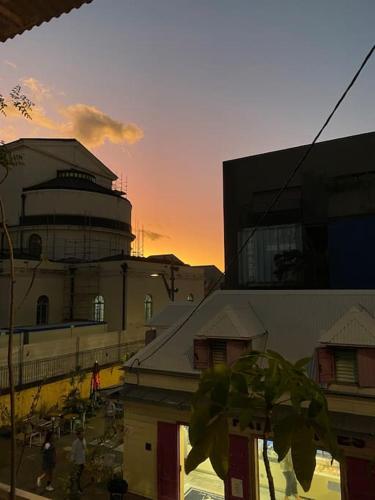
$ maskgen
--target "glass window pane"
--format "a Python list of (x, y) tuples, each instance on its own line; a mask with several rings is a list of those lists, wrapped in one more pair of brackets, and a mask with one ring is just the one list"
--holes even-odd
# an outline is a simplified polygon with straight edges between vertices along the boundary
[[(243, 285), (248, 285), (252, 283), (273, 283), (279, 281), (275, 262), (275, 258), (285, 257), (289, 257), (288, 264), (293, 263), (293, 258), (296, 258), (295, 251), (302, 249), (302, 239), (301, 226), (297, 224), (263, 227), (259, 228), (251, 239), (247, 242), (248, 239), (252, 233), (253, 228), (244, 228), (238, 235), (238, 248), (242, 248), (245, 245), (240, 257), (239, 274), (239, 282)], [(296, 277), (296, 272), (291, 265), (288, 272), (283, 274), (283, 280), (295, 281)]]
[[(271, 441), (268, 441), (268, 453), (272, 475), (274, 480), (277, 500), (301, 498), (307, 498), (310, 500), (341, 500), (340, 473), (340, 465), (335, 461), (331, 464), (331, 457), (328, 453), (318, 450), (316, 456), (316, 467), (313, 480), (309, 492), (304, 492), (301, 486), (297, 483), (293, 469), (292, 461), (290, 455), (283, 461), (279, 463)], [(263, 460), (263, 440), (258, 439), (258, 474), (259, 496), (260, 500), (269, 500), (268, 482)]]
[(181, 497), (185, 500), (224, 500), (224, 483), (216, 474), (209, 459), (200, 464), (197, 468), (188, 475), (184, 473), (183, 461), (187, 456), (191, 449), (188, 434), (188, 427), (184, 426), (181, 426), (181, 449), (182, 453), (181, 460), (182, 469), (183, 473), (181, 478), (182, 488)]

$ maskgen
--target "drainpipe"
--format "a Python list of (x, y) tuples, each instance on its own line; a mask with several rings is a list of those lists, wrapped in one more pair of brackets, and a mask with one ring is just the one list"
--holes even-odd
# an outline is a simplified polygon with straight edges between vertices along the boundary
[(121, 264), (122, 274), (122, 317), (121, 326), (123, 332), (126, 328), (127, 319), (126, 300), (127, 277), (128, 266), (125, 262)]
[(24, 192), (21, 196), (22, 203), (21, 212), (21, 222), (20, 241), (20, 249), (22, 255), (24, 248), (24, 231), (22, 227), (24, 223), (25, 211), (26, 195)]
[(73, 320), (74, 318), (74, 304), (75, 284), (75, 276), (76, 268), (72, 267), (69, 268), (70, 280), (70, 292), (69, 313), (69, 320)]

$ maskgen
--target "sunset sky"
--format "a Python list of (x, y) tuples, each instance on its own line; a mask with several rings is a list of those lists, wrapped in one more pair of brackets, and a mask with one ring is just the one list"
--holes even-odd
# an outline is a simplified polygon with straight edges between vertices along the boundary
[[(91, 4), (0, 45), (0, 91), (4, 94), (19, 81), (35, 103), (32, 122), (12, 116), (1, 118), (1, 139), (7, 141), (23, 137), (75, 137), (127, 182), (127, 194), (133, 205), (133, 224), (145, 229), (145, 254), (174, 253), (186, 263), (223, 265), (222, 162), (229, 159), (302, 144), (311, 140), (374, 42), (375, 1), (371, 0), (95, 0)], [(375, 59), (372, 59), (326, 133), (323, 140), (375, 130)]]

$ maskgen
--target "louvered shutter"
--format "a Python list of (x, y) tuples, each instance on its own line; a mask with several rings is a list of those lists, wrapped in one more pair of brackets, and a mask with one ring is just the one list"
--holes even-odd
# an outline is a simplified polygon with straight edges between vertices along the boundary
[(317, 354), (319, 370), (319, 382), (325, 384), (333, 382), (335, 377), (335, 369), (334, 358), (331, 350), (327, 348), (317, 348)]
[(249, 349), (250, 342), (249, 341), (241, 340), (228, 340), (227, 343), (227, 361), (228, 365), (231, 365), (237, 361), (242, 355), (246, 353)]
[(357, 350), (358, 376), (358, 381), (360, 386), (365, 387), (375, 387), (375, 348), (361, 348)]
[(204, 370), (209, 368), (210, 362), (210, 354), (209, 343), (207, 339), (194, 339), (194, 369)]
[(212, 365), (215, 366), (221, 364), (226, 364), (227, 362), (227, 345), (226, 347), (227, 341), (225, 340), (215, 340), (211, 341), (211, 353)]
[(356, 352), (352, 349), (336, 349), (334, 354), (335, 362), (335, 376), (336, 382), (343, 383), (348, 383), (352, 384), (357, 382), (358, 378), (357, 371)]

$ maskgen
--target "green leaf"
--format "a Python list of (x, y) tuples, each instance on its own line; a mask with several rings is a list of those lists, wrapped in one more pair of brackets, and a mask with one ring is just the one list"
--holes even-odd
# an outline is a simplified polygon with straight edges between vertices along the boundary
[(247, 395), (248, 393), (248, 384), (246, 378), (243, 374), (239, 373), (233, 373), (232, 372), (230, 381), (232, 388), (239, 392)]
[(274, 449), (278, 456), (278, 462), (282, 461), (291, 447), (292, 440), (292, 436), (296, 426), (298, 424), (299, 416), (295, 415), (289, 415), (281, 420), (277, 421), (273, 426), (273, 445)]
[(292, 369), (293, 365), (283, 357), (283, 356), (276, 352), (271, 350), (267, 350), (265, 354), (266, 359), (273, 360), (277, 361), (285, 370), (289, 370)]
[(311, 419), (313, 419), (319, 415), (322, 410), (322, 403), (316, 399), (312, 399), (310, 402), (308, 409), (308, 417)]
[(294, 368), (298, 369), (299, 370), (306, 368), (306, 367), (311, 360), (311, 357), (306, 357), (299, 360), (294, 364)]
[(229, 466), (229, 431), (227, 419), (225, 416), (221, 416), (211, 427), (211, 431), (215, 438), (211, 442), (211, 446), (209, 458), (213, 468), (218, 476), (223, 480), (226, 478)]
[(204, 438), (194, 445), (190, 451), (185, 461), (185, 470), (186, 474), (188, 474), (199, 466), (199, 464), (203, 462), (208, 458), (210, 449), (212, 445), (212, 442), (214, 438), (213, 434), (209, 432), (205, 434)]
[(189, 440), (192, 445), (196, 444), (205, 434), (208, 426), (212, 418), (211, 415), (211, 405), (210, 400), (206, 399), (200, 401), (198, 405), (197, 403), (192, 409), (189, 428)]
[(300, 419), (295, 428), (292, 436), (291, 449), (293, 465), (296, 476), (304, 491), (308, 491), (310, 488), (316, 464), (316, 445), (314, 437), (315, 435), (313, 428), (308, 426)]

